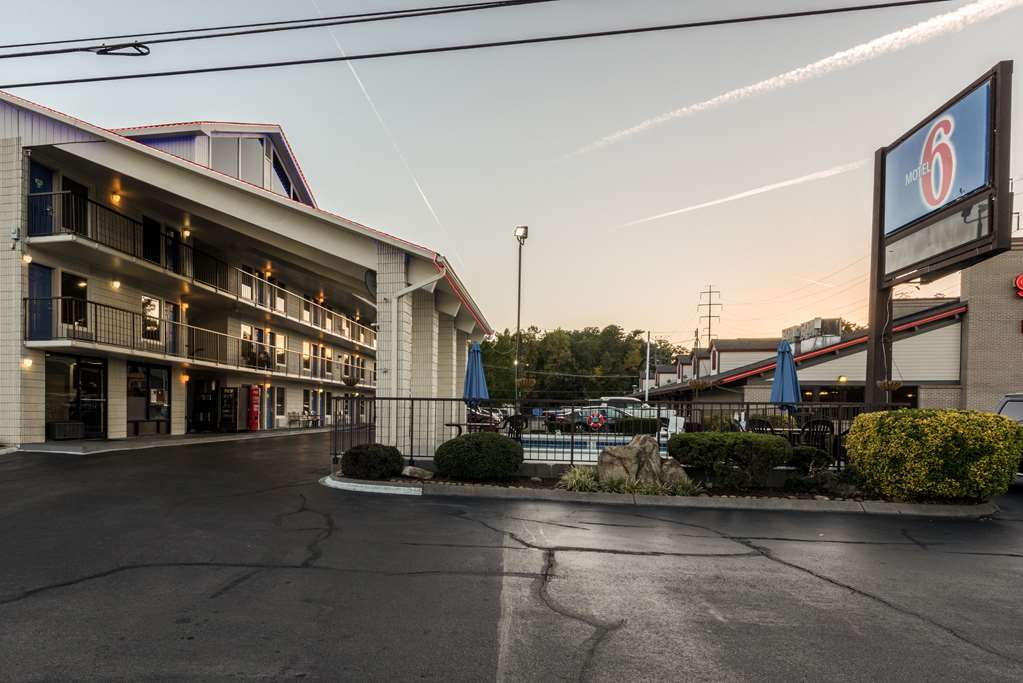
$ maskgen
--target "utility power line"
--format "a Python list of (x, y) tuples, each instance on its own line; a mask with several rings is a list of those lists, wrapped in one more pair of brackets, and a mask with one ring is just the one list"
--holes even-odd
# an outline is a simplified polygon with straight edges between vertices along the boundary
[[(99, 76), (4, 84), (0, 88), (5, 89), (140, 79), (308, 65), (337, 62), (366, 60), (486, 49), (658, 32), (819, 16), (949, 2), (951, 0), (904, 0), (900, 2), (890, 2), (728, 18), (607, 30), (503, 40), (355, 54), (351, 55), (268, 62), (218, 66), (129, 74)], [(137, 44), (126, 44), (125, 47), (133, 47)], [(137, 43), (141, 48), (146, 43)]]
[[(262, 27), (236, 31), (225, 31), (215, 28), (187, 30), (188, 35), (180, 35), (152, 40), (136, 41), (109, 45), (105, 44), (56, 48), (15, 53), (0, 54), (0, 59), (4, 59), (88, 52), (103, 55), (128, 56), (147, 56), (152, 45), (203, 40), (318, 28), (410, 18), (414, 18), (555, 2), (561, 0), (494, 0), (490, 2), (471, 3), (389, 11), (368, 12), (330, 17), (264, 23), (256, 25)], [(155, 34), (138, 34), (142, 36), (183, 32), (162, 32)], [(125, 54), (118, 50), (135, 50)], [(216, 31), (211, 33), (198, 33), (204, 31)]]
[[(720, 321), (720, 316), (715, 314), (715, 309), (721, 310), (722, 304), (713, 300), (715, 296), (720, 296), (720, 290), (715, 290), (713, 285), (708, 285), (706, 290), (700, 291), (700, 302), (697, 307), (699, 312), (707, 308), (707, 313), (699, 316), (700, 321), (706, 321), (705, 329), (707, 338), (707, 344), (706, 348), (710, 348), (713, 339), (712, 330), (712, 324), (714, 320)], [(703, 303), (703, 297), (707, 295), (707, 302)], [(697, 332), (697, 341), (700, 338)]]

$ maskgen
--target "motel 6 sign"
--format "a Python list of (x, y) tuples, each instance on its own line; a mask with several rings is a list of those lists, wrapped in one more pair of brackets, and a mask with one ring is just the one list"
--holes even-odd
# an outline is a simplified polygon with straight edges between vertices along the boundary
[(925, 124), (887, 153), (885, 161), (885, 194), (884, 235), (890, 235), (923, 217), (972, 193), (990, 183), (990, 95), (991, 85), (988, 80)]

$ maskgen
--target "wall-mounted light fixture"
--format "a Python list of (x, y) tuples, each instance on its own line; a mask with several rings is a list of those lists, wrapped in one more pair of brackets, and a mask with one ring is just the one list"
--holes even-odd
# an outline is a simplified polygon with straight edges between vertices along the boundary
[(265, 389), (270, 389), (272, 385), (270, 382), (265, 382), (263, 386), (264, 386)]
[(181, 303), (181, 308), (183, 311), (187, 311), (189, 308), (189, 304), (188, 302), (185, 302)]
[(77, 284), (78, 288), (83, 288), (87, 287), (87, 281), (85, 280), (80, 280)]
[(183, 372), (180, 376), (180, 381), (183, 383), (188, 383), (190, 379), (189, 375)]
[(111, 285), (112, 289), (117, 290), (119, 290), (121, 286), (121, 282), (118, 280), (112, 280)]
[(189, 238), (191, 234), (191, 230), (189, 228), (185, 228), (184, 230), (183, 228), (182, 235), (183, 239), (187, 239)]
[(848, 377), (844, 375), (840, 375), (837, 379), (838, 383), (843, 384), (847, 383), (848, 381)]
[(22, 257), (23, 262), (27, 264), (29, 264), (33, 261), (33, 257), (29, 254), (24, 254)]
[(122, 198), (120, 194), (114, 191), (110, 196), (110, 202), (116, 206), (119, 206), (121, 202)]
[(32, 367), (33, 363), (33, 359), (29, 358), (25, 358), (23, 359), (22, 360), (22, 366), (26, 369), (28, 369)]

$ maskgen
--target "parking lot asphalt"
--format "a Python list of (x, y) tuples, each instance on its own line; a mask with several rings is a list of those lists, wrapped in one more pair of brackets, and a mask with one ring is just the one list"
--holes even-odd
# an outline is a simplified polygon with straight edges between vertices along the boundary
[(303, 435), (236, 443), (139, 450), (87, 457), (18, 453), (0, 457), (0, 677), (13, 680), (123, 678), (289, 678), (367, 680), (717, 680), (786, 679), (1019, 680), (1023, 675), (1023, 485), (998, 500), (1002, 512), (985, 520), (950, 520), (806, 513), (663, 509), (546, 502), (387, 496), (330, 490), (316, 483), (328, 470), (327, 435)]

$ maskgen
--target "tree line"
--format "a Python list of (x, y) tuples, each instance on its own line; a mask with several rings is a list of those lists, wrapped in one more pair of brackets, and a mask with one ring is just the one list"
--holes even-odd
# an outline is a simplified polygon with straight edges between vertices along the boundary
[[(646, 355), (646, 332), (642, 330), (627, 332), (615, 324), (603, 328), (589, 327), (577, 330), (528, 328), (521, 332), (519, 380), (520, 399), (592, 398), (633, 393), (645, 369)], [(482, 356), (489, 393), (493, 399), (514, 398), (515, 332), (507, 329), (481, 344)], [(651, 378), (657, 364), (672, 363), (675, 356), (687, 350), (663, 338), (651, 341)]]

